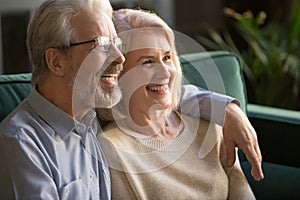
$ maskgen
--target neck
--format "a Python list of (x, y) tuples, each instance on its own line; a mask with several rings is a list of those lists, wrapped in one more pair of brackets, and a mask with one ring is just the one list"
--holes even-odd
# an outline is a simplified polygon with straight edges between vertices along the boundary
[(178, 134), (182, 125), (181, 122), (180, 118), (177, 114), (176, 112), (171, 112), (169, 116), (166, 119), (164, 123), (164, 126), (159, 133), (156, 134), (152, 137), (163, 140), (167, 140), (174, 139)]
[(144, 115), (140, 116), (134, 115), (136, 116), (132, 116), (132, 119), (126, 119), (126, 124), (128, 127), (130, 129), (140, 133), (141, 134), (154, 137), (155, 138), (165, 140), (172, 139), (176, 137), (180, 128), (182, 127), (180, 118), (177, 114), (176, 112), (172, 111), (171, 113), (164, 111), (156, 111), (156, 112), (146, 116)]
[[(72, 97), (73, 91), (73, 87), (65, 83), (64, 80), (57, 78), (52, 79), (51, 77), (47, 77), (42, 83), (37, 86), (37, 91), (50, 102), (59, 108), (72, 117), (73, 117), (78, 120), (82, 118), (90, 109), (86, 107), (83, 106), (86, 104), (81, 104), (78, 100), (74, 101), (73, 100), (73, 95)], [(81, 98), (76, 98), (79, 99)]]

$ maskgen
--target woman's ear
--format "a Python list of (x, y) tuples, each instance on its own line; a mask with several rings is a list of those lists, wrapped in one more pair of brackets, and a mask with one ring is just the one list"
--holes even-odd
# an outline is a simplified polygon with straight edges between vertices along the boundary
[(54, 48), (50, 48), (46, 50), (45, 57), (49, 70), (55, 74), (55, 75), (60, 76), (64, 76), (65, 68), (64, 70), (65, 65), (64, 67), (66, 57), (63, 53), (58, 50)]

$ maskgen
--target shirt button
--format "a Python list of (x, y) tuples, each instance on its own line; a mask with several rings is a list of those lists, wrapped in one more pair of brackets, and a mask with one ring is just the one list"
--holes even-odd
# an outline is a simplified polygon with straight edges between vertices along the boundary
[(56, 134), (55, 137), (56, 142), (57, 141), (61, 140), (61, 139), (60, 135)]
[(90, 133), (95, 134), (96, 133), (95, 128), (90, 126), (88, 129)]
[(85, 130), (85, 126), (82, 124), (78, 124), (77, 127), (77, 131), (82, 132)]
[(93, 178), (93, 174), (91, 172), (90, 174), (90, 178)]

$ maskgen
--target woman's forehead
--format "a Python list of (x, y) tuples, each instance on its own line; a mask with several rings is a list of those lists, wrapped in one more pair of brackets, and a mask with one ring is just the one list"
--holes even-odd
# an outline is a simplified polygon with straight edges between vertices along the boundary
[(171, 52), (170, 49), (153, 48), (140, 48), (142, 49), (137, 49), (132, 51), (125, 54), (126, 58), (127, 57), (131, 56), (129, 57), (145, 56), (145, 57), (150, 56), (148, 57), (152, 56), (156, 56), (158, 54), (165, 54)]
[(171, 49), (170, 41), (168, 39), (167, 35), (165, 31), (157, 31), (157, 28), (156, 28), (152, 30), (148, 28), (146, 29), (134, 29), (128, 32), (128, 31), (124, 33), (119, 34), (124, 44), (123, 43), (124, 49), (124, 53), (140, 49), (158, 49), (170, 51)]

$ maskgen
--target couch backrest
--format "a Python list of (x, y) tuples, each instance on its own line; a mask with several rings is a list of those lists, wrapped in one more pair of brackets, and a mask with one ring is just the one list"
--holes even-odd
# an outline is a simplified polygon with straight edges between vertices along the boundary
[(207, 53), (199, 53), (187, 54), (180, 56), (180, 60), (182, 65), (184, 77), (185, 77), (184, 83), (193, 84), (219, 93), (226, 94), (235, 98), (239, 100), (241, 104), (241, 109), (246, 112), (247, 97), (245, 84), (240, 61), (238, 57), (235, 54), (224, 51), (212, 51)]
[(0, 76), (0, 121), (9, 113), (26, 97), (27, 97), (30, 92), (32, 87), (31, 82), (31, 74), (29, 73), (25, 73), (23, 74), (1, 75)]
[[(223, 51), (214, 51), (206, 53), (198, 53), (188, 54), (180, 56), (180, 60), (183, 68), (183, 73), (186, 78), (185, 83), (190, 83), (207, 89), (208, 88), (214, 91), (227, 94), (240, 100), (242, 109), (246, 112), (246, 93), (242, 74), (238, 57), (234, 54)], [(25, 74), (4, 75), (0, 75), (0, 121), (10, 112), (28, 95), (32, 88), (31, 81), (31, 73), (23, 73)], [(225, 91), (222, 86), (224, 82)]]

